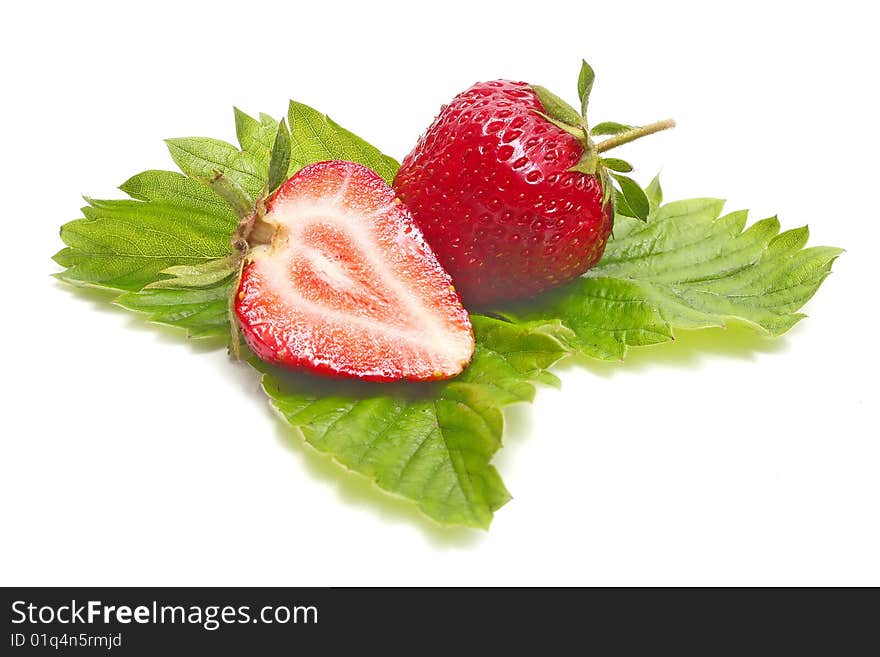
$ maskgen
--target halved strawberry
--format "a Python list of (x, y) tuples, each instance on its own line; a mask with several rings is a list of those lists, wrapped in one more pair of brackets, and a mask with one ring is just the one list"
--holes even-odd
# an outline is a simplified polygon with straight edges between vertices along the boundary
[(322, 373), (377, 381), (445, 379), (459, 374), (469, 362), (475, 345), (469, 318), (449, 278), (394, 191), (372, 170), (352, 162), (332, 161), (308, 165), (283, 184), (269, 200), (261, 231), (270, 233), (267, 243), (250, 249), (234, 306), (247, 343), (262, 359), (286, 367), (303, 367)]

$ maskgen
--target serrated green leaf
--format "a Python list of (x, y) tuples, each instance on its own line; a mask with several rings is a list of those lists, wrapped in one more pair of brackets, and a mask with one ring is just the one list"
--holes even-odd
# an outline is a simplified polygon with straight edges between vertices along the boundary
[(257, 163), (263, 176), (268, 178), (268, 165), (271, 151), (278, 127), (278, 122), (272, 117), (261, 113), (259, 121), (235, 107), (236, 135), (242, 151), (249, 153)]
[(291, 154), (293, 163), (300, 167), (317, 162), (333, 159), (339, 159), (355, 162), (373, 169), (390, 185), (400, 165), (395, 160), (384, 154), (364, 140), (339, 125), (327, 116), (304, 104), (290, 100), (288, 112), (288, 120), (291, 136)]
[(152, 322), (184, 329), (191, 338), (228, 338), (230, 334), (227, 301), (230, 291), (231, 280), (227, 279), (217, 286), (200, 289), (145, 289), (140, 291), (123, 294), (115, 299), (114, 303), (126, 309), (145, 314), (148, 320)]
[[(261, 112), (258, 120), (236, 109), (236, 130), (241, 149), (255, 159), (263, 174), (264, 178), (268, 179), (272, 148), (277, 134), (279, 121), (267, 114)], [(291, 160), (288, 166), (287, 177), (291, 176), (302, 166), (297, 162)]]
[(221, 140), (199, 137), (167, 139), (166, 143), (173, 160), (184, 173), (195, 179), (210, 179), (216, 171), (220, 171), (234, 181), (248, 193), (251, 198), (258, 198), (265, 181), (264, 167), (253, 153), (238, 150), (235, 146)]
[(632, 165), (622, 159), (603, 157), (601, 160), (602, 164), (613, 171), (626, 173), (632, 171), (633, 169)]
[(650, 212), (650, 205), (645, 193), (638, 184), (631, 178), (615, 173), (610, 174), (617, 181), (620, 186), (620, 191), (624, 202), (617, 207), (619, 213), (645, 221), (646, 221)]
[(615, 122), (601, 122), (593, 127), (590, 132), (593, 136), (614, 135), (626, 132), (634, 128), (635, 126), (628, 125)]
[(82, 210), (85, 218), (72, 221), (61, 227), (61, 238), (68, 246), (55, 255), (55, 261), (68, 269), (57, 276), (71, 283), (128, 291), (137, 290), (159, 279), (162, 270), (175, 265), (201, 263), (226, 256), (231, 250), (229, 237), (237, 222), (224, 211), (209, 211), (167, 201), (107, 200), (92, 200)]
[(582, 126), (584, 122), (580, 114), (570, 105), (561, 98), (542, 86), (536, 85), (532, 85), (532, 89), (535, 93), (544, 108), (544, 113), (551, 118), (573, 128), (578, 128)]
[(578, 93), (581, 105), (581, 116), (586, 119), (588, 107), (589, 99), (595, 79), (595, 74), (591, 66), (584, 60), (582, 60), (582, 66), (579, 73), (578, 84)]
[(189, 178), (178, 172), (151, 170), (133, 176), (118, 188), (136, 200), (161, 202), (175, 207), (182, 212), (194, 211), (202, 214), (215, 215), (226, 224), (234, 226), (237, 220), (234, 212), (227, 204), (200, 181)]
[(828, 247), (803, 248), (808, 236), (806, 227), (781, 233), (776, 218), (764, 219), (745, 229), (747, 213), (743, 211), (720, 216), (723, 202), (715, 199), (696, 199), (663, 205), (648, 224), (618, 215), (615, 225), (616, 238), (610, 241), (600, 263), (575, 282), (521, 306), (508, 313), (514, 320), (527, 322), (559, 320), (577, 336), (567, 343), (586, 355), (601, 359), (621, 359), (629, 347), (671, 341), (675, 329), (694, 329), (723, 326), (732, 321), (744, 322), (773, 337), (786, 331), (804, 316), (797, 311), (812, 297), (842, 250)]
[(300, 430), (306, 442), (348, 468), (373, 480), (384, 490), (415, 502), (426, 515), (441, 523), (487, 528), (494, 512), (510, 497), (490, 459), (501, 445), (503, 419), (501, 405), (533, 399), (535, 382), (547, 382), (547, 368), (567, 352), (555, 335), (566, 332), (558, 323), (517, 325), (486, 317), (473, 317), (478, 346), (471, 366), (457, 380), (433, 385), (429, 390), (419, 390), (411, 386), (336, 385), (328, 392), (316, 391), (316, 381), (310, 377), (295, 376), (268, 369), (262, 383), (274, 406), (288, 423)]

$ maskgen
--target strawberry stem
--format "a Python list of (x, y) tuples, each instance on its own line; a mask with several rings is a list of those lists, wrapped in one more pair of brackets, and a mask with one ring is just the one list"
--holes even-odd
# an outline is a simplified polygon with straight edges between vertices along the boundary
[(639, 127), (634, 128), (605, 140), (596, 144), (596, 152), (602, 153), (645, 136), (668, 129), (672, 128), (676, 125), (674, 119), (667, 119)]

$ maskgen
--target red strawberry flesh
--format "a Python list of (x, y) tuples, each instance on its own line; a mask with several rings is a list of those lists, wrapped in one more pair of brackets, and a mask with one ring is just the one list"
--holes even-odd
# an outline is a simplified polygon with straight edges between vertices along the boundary
[(275, 230), (270, 243), (252, 248), (243, 272), (235, 309), (248, 345), (264, 360), (286, 367), (303, 367), (319, 373), (377, 381), (442, 379), (458, 375), (469, 362), (475, 344), (469, 319), (450, 280), (395, 192), (372, 170), (352, 162), (334, 161), (308, 165), (283, 184), (270, 200), (264, 221)]

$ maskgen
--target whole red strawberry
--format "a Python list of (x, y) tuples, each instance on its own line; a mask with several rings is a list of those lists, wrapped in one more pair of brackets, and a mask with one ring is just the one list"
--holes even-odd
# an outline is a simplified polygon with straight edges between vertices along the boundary
[[(404, 160), (393, 185), (410, 211), (467, 305), (474, 306), (528, 297), (579, 276), (600, 259), (612, 228), (614, 211), (645, 219), (648, 211), (647, 198), (635, 182), (608, 169), (627, 172), (632, 168), (622, 160), (602, 159), (598, 153), (672, 125), (671, 120), (639, 128), (613, 123), (601, 123), (589, 131), (585, 116), (594, 73), (584, 61), (579, 79), (580, 113), (544, 88), (506, 80), (478, 83), (452, 99)], [(590, 135), (611, 134), (615, 136), (596, 145)], [(611, 176), (617, 179), (622, 191), (611, 190)]]

